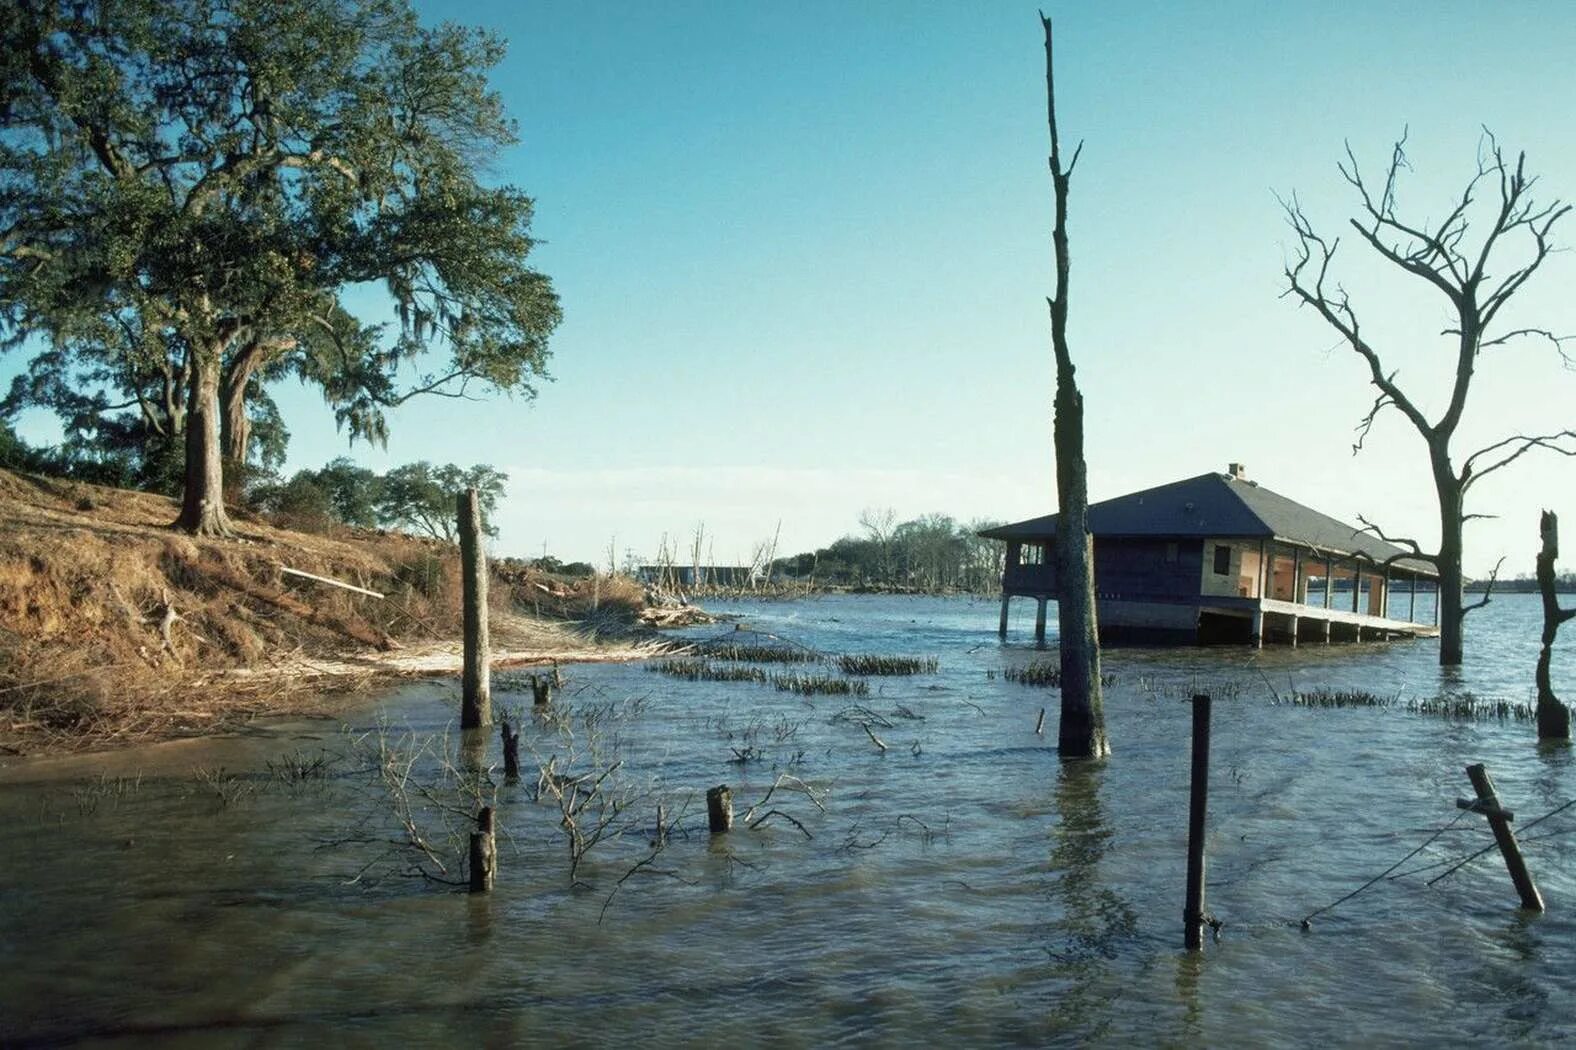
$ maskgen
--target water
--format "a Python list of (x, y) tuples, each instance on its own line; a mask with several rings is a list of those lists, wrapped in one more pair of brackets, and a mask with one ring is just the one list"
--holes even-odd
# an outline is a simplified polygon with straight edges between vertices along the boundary
[[(629, 834), (591, 849), (573, 884), (557, 809), (518, 785), (499, 789), (500, 869), (496, 893), (478, 899), (422, 877), (370, 757), (379, 735), (395, 751), (449, 732), (457, 703), (453, 683), (413, 684), (338, 725), (316, 722), (220, 745), (201, 743), (12, 769), (0, 785), (0, 1042), (121, 1041), (182, 1045), (291, 1045), (320, 1040), (561, 1044), (992, 1044), (1209, 1045), (1560, 1042), (1576, 1031), (1576, 862), (1576, 806), (1525, 834), (1527, 859), (1550, 905), (1544, 916), (1524, 915), (1495, 853), (1430, 888), (1420, 876), (1381, 883), (1300, 930), (1296, 921), (1374, 876), (1455, 816), (1468, 762), (1485, 761), (1520, 824), (1576, 796), (1570, 750), (1537, 747), (1530, 724), (1453, 721), (1377, 709), (1313, 710), (1272, 704), (1271, 693), (1325, 686), (1423, 698), (1445, 691), (1528, 701), (1539, 612), (1534, 596), (1504, 596), (1469, 620), (1469, 665), (1442, 673), (1431, 641), (1284, 649), (1131, 649), (1108, 651), (1107, 719), (1115, 754), (1104, 766), (1061, 765), (1055, 754), (1056, 692), (1003, 682), (1000, 670), (1032, 660), (1030, 602), (1005, 648), (995, 640), (996, 603), (910, 598), (841, 598), (733, 607), (749, 626), (823, 650), (936, 655), (938, 674), (872, 680), (872, 696), (802, 698), (761, 685), (675, 681), (634, 666), (574, 666), (558, 706), (572, 711), (573, 742), (548, 725), (527, 724), (527, 751), (562, 759), (594, 739), (632, 801)], [(1188, 765), (1189, 692), (1215, 694), (1207, 908), (1226, 925), (1200, 956), (1180, 951)], [(825, 813), (794, 791), (772, 799), (814, 837), (782, 819), (708, 840), (702, 794), (713, 783), (731, 783), (740, 817), (786, 770), (824, 794)], [(437, 855), (451, 861), (464, 813), (433, 749), (413, 762), (410, 797)], [(1481, 817), (1460, 821), (1408, 867), (1460, 856), (1491, 841)], [(683, 818), (667, 849), (619, 886), (617, 881), (648, 854), (658, 800)], [(856, 702), (886, 715), (882, 754), (859, 727), (832, 718)], [(1568, 644), (1555, 664), (1555, 688), (1576, 699), (1576, 661)], [(337, 755), (326, 777), (289, 778), (281, 764)], [(741, 767), (728, 760), (746, 746), (766, 756)], [(500, 707), (530, 702), (505, 690)]]

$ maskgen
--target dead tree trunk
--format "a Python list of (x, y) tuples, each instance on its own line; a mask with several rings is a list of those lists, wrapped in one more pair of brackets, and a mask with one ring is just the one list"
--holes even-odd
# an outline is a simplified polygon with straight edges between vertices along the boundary
[(223, 472), (220, 432), (219, 366), (217, 348), (210, 354), (194, 353), (194, 374), (191, 381), (186, 434), (185, 478), (182, 508), (176, 527), (199, 536), (227, 536), (233, 533), (224, 507)]
[(1048, 299), (1057, 372), (1054, 435), (1059, 510), (1056, 540), (1059, 642), (1061, 675), (1061, 713), (1058, 749), (1061, 756), (1071, 758), (1099, 758), (1110, 753), (1105, 731), (1093, 574), (1093, 541), (1088, 529), (1087, 471), (1083, 446), (1083, 397), (1077, 385), (1066, 336), (1070, 260), (1067, 233), (1067, 201), (1071, 174), (1082, 149), (1079, 145), (1065, 169), (1062, 165), (1054, 103), (1052, 22), (1042, 14), (1046, 57), (1047, 109), (1051, 143), (1050, 165), (1055, 195), (1055, 221), (1053, 237), (1057, 276), (1056, 294)]
[(1555, 562), (1558, 556), (1557, 516), (1552, 511), (1544, 511), (1540, 518), (1541, 550), (1536, 560), (1536, 576), (1542, 600), (1543, 618), (1542, 643), (1535, 674), (1537, 693), (1537, 722), (1539, 739), (1570, 739), (1571, 711), (1558, 698), (1551, 688), (1550, 667), (1552, 648), (1560, 624), (1576, 616), (1576, 608), (1562, 609), (1559, 605), (1555, 588)]
[(463, 622), (462, 729), (474, 729), (491, 723), (490, 687), (490, 639), (489, 635), (486, 558), (481, 546), (482, 526), (478, 490), (471, 488), (458, 495), (457, 503), (462, 566)]

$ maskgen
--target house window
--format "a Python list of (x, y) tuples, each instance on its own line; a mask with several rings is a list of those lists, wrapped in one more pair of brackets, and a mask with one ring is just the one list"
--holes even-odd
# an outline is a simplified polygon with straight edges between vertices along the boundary
[(1037, 544), (1026, 544), (1021, 548), (1020, 559), (1020, 565), (1039, 565), (1044, 563), (1044, 547)]
[(1215, 545), (1213, 572), (1218, 575), (1229, 575), (1231, 563), (1231, 548), (1227, 545)]

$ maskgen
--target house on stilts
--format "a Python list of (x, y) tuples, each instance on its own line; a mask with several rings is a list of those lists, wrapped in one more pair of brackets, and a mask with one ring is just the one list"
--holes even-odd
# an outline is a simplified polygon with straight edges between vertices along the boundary
[[(1402, 549), (1247, 480), (1242, 465), (1232, 464), (1227, 473), (1209, 473), (1090, 505), (1089, 526), (1094, 539), (1094, 575), (1101, 640), (1173, 642), (1277, 642), (1370, 640), (1437, 635), (1437, 569)], [(984, 530), (978, 535), (1007, 542), (999, 633), (1006, 638), (1010, 599), (1019, 596), (1037, 599), (1036, 640), (1043, 643), (1047, 600), (1057, 597), (1054, 549), (1056, 514)]]

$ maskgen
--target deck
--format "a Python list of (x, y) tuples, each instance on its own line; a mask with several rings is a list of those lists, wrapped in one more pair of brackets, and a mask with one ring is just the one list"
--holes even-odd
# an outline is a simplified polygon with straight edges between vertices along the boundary
[(1266, 634), (1281, 636), (1294, 645), (1299, 641), (1331, 641), (1333, 636), (1339, 636), (1337, 640), (1379, 640), (1392, 638), (1435, 637), (1439, 632), (1436, 625), (1395, 619), (1347, 610), (1268, 599), (1243, 599), (1202, 605), (1200, 612), (1239, 617), (1245, 616), (1256, 621), (1254, 635), (1261, 641)]

